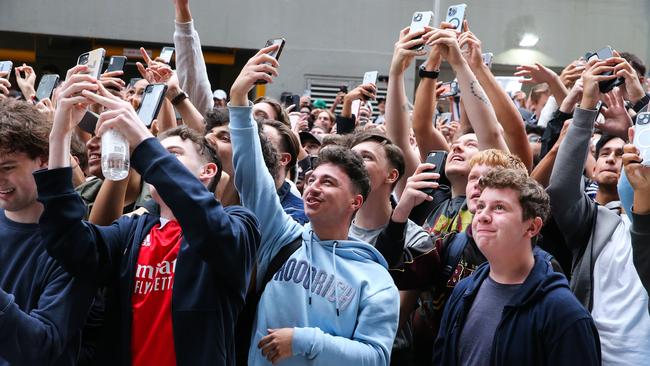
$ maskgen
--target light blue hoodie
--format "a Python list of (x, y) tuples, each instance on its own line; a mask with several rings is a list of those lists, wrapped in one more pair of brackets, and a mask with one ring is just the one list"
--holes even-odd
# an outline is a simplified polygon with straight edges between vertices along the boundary
[(302, 236), (303, 244), (286, 262), (267, 285), (258, 306), (248, 359), (249, 365), (270, 365), (257, 346), (262, 337), (268, 334), (267, 329), (294, 328), (292, 347), (294, 356), (282, 362), (283, 365), (389, 365), (390, 352), (397, 329), (399, 310), (399, 294), (387, 270), (387, 264), (379, 252), (371, 245), (353, 238), (340, 241), (320, 241), (308, 223), (302, 227), (285, 214), (277, 196), (273, 180), (264, 163), (256, 125), (252, 116), (252, 104), (247, 107), (230, 107), (230, 126), (235, 174), (235, 184), (243, 204), (257, 215), (262, 233), (262, 243), (258, 251), (256, 284), (261, 284), (270, 261), (283, 246)]

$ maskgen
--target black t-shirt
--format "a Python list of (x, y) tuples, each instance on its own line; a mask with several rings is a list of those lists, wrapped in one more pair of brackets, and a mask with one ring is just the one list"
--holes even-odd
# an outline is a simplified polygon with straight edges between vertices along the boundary
[(496, 329), (501, 319), (503, 309), (517, 291), (521, 285), (508, 285), (497, 283), (488, 276), (483, 282), (472, 304), (469, 312), (466, 317), (464, 326), (461, 332), (458, 353), (459, 365), (465, 365), (486, 366), (490, 365), (490, 358), (493, 340)]

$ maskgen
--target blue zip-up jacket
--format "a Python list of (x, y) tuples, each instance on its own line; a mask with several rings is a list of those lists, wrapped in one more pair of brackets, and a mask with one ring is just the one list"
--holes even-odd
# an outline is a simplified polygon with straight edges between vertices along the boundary
[[(542, 254), (535, 254), (535, 266), (517, 292), (504, 308), (501, 319), (494, 334), (490, 361), (490, 365), (547, 365), (551, 366), (564, 365), (600, 365), (601, 361), (599, 336), (591, 316), (570, 291), (565, 276), (554, 271), (549, 262), (543, 259)], [(478, 268), (471, 276), (460, 281), (455, 287), (444, 311), (439, 332), (434, 347), (434, 365), (454, 366), (458, 364), (459, 339), (468, 313), (482, 283), (490, 272), (489, 261)]]
[(256, 124), (252, 116), (252, 107), (234, 107), (230, 106), (230, 125), (236, 186), (243, 204), (257, 214), (262, 230), (262, 243), (258, 252), (256, 284), (261, 284), (271, 260), (282, 247), (302, 236), (302, 246), (295, 251), (266, 286), (259, 301), (249, 352), (248, 365), (270, 365), (257, 346), (262, 337), (268, 335), (268, 329), (293, 328), (292, 357), (282, 361), (282, 365), (388, 365), (392, 346), (397, 328), (399, 309), (399, 294), (387, 270), (387, 263), (378, 251), (369, 244), (353, 238), (337, 241), (319, 239), (308, 224), (303, 227), (283, 211), (273, 180), (264, 163)]
[[(178, 255), (172, 293), (172, 322), (177, 365), (234, 365), (234, 324), (243, 305), (256, 250), (260, 239), (257, 221), (249, 211), (241, 207), (223, 207), (196, 177), (192, 174), (153, 137), (144, 141), (134, 149), (131, 164), (147, 182), (156, 187), (157, 192), (172, 210), (183, 231), (183, 238)], [(120, 340), (120, 362), (124, 365), (131, 365), (131, 328), (132, 314), (131, 297), (140, 245), (159, 218), (149, 215), (122, 217), (109, 226), (97, 226), (84, 221), (85, 205), (72, 186), (70, 168), (38, 171), (35, 175), (40, 199), (45, 208), (39, 222), (44, 242), (50, 255), (60, 261), (65, 269), (75, 276), (94, 280), (99, 285), (116, 285), (119, 298)]]

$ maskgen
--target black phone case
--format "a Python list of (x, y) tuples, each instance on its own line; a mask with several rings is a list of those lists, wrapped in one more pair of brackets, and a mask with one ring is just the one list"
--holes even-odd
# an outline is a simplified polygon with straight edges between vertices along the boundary
[[(427, 163), (436, 165), (434, 169), (428, 170), (425, 172), (430, 173), (436, 173), (440, 174), (440, 179), (436, 180), (429, 180), (432, 182), (440, 182), (444, 180), (446, 181), (446, 177), (444, 177), (445, 166), (448, 153), (445, 151), (438, 150), (440, 151), (430, 151), (427, 157), (426, 162)], [(432, 188), (426, 188), (421, 190), (425, 194), (430, 195), (434, 192)]]
[[(275, 61), (279, 60), (281, 54), (284, 46), (286, 42), (283, 38), (278, 50), (274, 57), (277, 60)], [(261, 85), (262, 84), (267, 84), (267, 81), (262, 79), (255, 81), (255, 84)], [(271, 46), (274, 43), (269, 43), (268, 40), (264, 48)]]
[(109, 64), (105, 72), (119, 71), (123, 70), (126, 63), (127, 59), (126, 57), (116, 57), (112, 58), (113, 59), (113, 63), (109, 63)]

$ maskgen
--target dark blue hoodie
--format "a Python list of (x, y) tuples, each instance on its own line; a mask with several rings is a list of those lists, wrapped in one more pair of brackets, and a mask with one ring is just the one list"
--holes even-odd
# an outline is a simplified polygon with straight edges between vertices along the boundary
[[(555, 272), (549, 263), (537, 254), (534, 267), (517, 292), (504, 308), (501, 319), (494, 335), (490, 361), (490, 365), (600, 365), (601, 361), (599, 337), (591, 316), (570, 291), (566, 278), (561, 274)], [(439, 332), (434, 347), (433, 365), (453, 366), (458, 364), (459, 339), (468, 313), (482, 283), (491, 271), (487, 261), (477, 269), (471, 276), (460, 281), (455, 287), (445, 308)]]
[[(178, 254), (172, 294), (172, 323), (177, 365), (234, 365), (234, 328), (237, 317), (242, 308), (260, 236), (256, 218), (249, 210), (235, 206), (224, 208), (195, 176), (188, 170), (153, 137), (142, 142), (133, 152), (132, 165), (142, 176), (145, 181), (155, 186), (159, 195), (172, 210), (184, 233)], [(120, 336), (112, 341), (120, 344), (120, 364), (131, 365), (131, 326), (132, 314), (131, 297), (140, 245), (159, 218), (151, 215), (122, 217), (109, 226), (98, 226), (82, 221), (86, 210), (84, 203), (72, 187), (70, 168), (38, 171), (35, 175), (40, 200), (45, 206), (39, 223), (43, 240), (50, 255), (60, 261), (66, 270), (76, 276), (93, 280), (99, 286), (108, 285), (117, 289), (119, 305), (117, 317), (120, 323)]]

